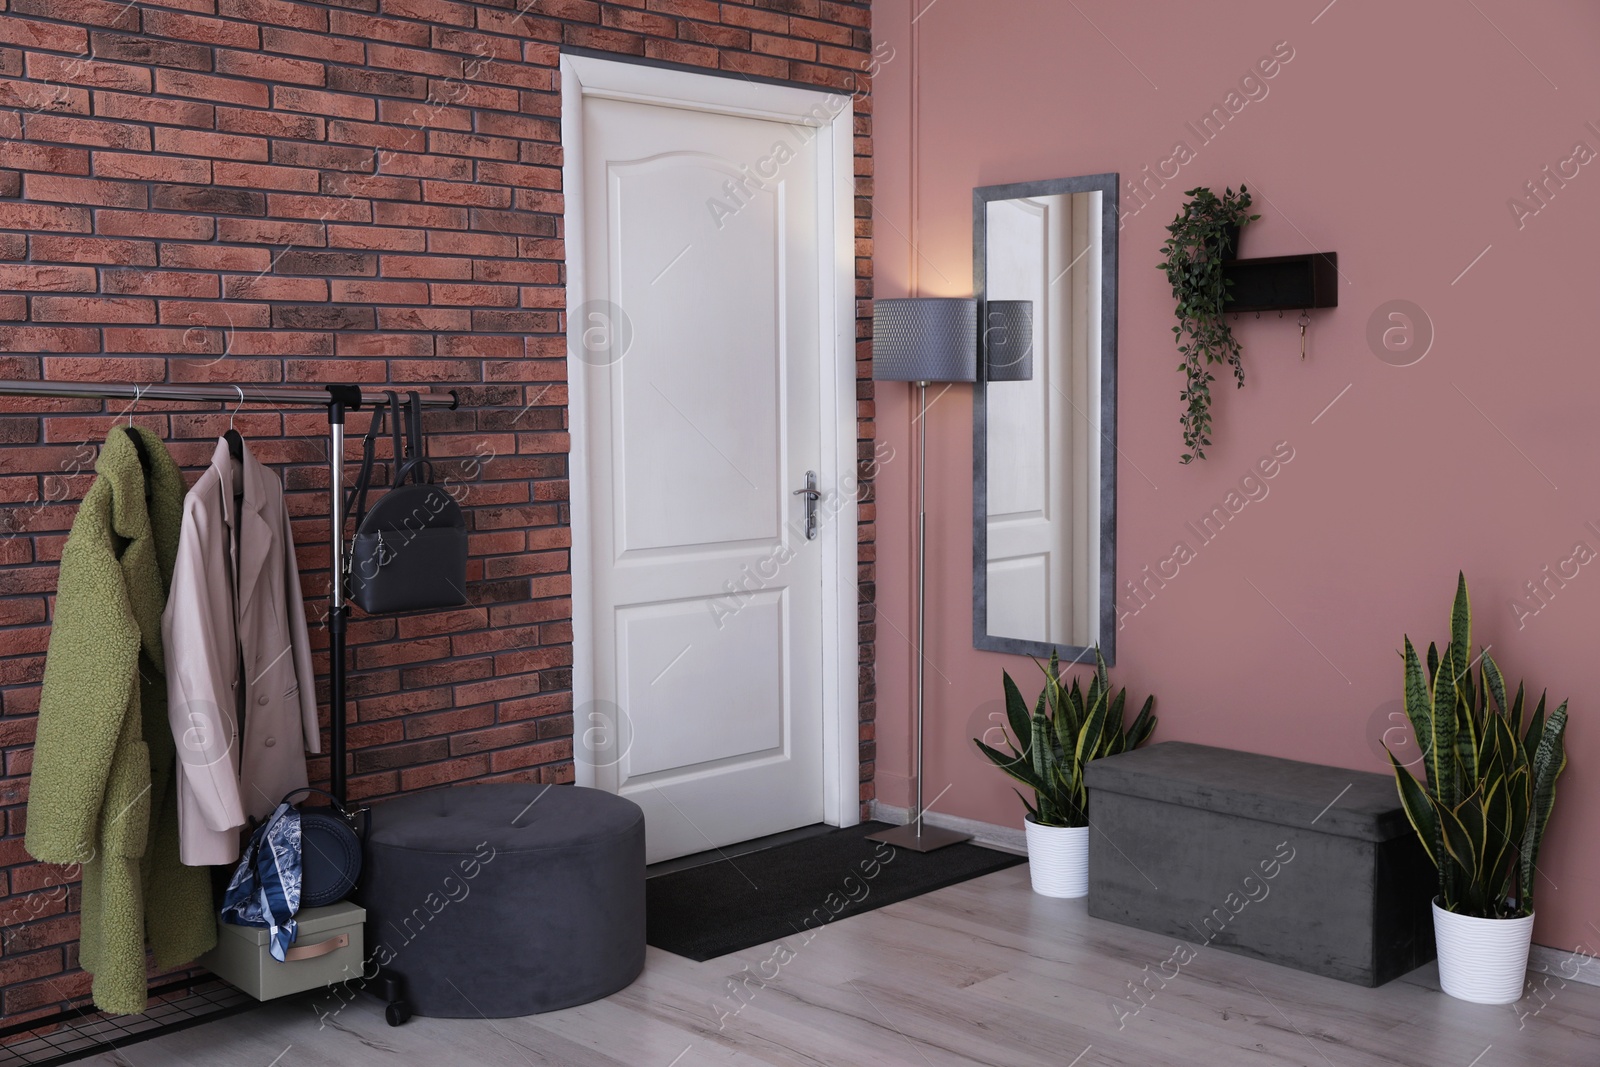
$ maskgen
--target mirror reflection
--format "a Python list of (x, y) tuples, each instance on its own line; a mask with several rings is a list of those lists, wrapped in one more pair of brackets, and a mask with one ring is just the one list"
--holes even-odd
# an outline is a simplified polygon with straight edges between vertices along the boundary
[(1111, 558), (1114, 458), (1111, 436), (1114, 369), (1115, 188), (1114, 175), (977, 190), (977, 268), (983, 301), (985, 374), (976, 399), (975, 639), (979, 647), (1042, 655), (1054, 647), (1067, 659), (1082, 658), (1098, 641), (1109, 651), (1114, 626)]

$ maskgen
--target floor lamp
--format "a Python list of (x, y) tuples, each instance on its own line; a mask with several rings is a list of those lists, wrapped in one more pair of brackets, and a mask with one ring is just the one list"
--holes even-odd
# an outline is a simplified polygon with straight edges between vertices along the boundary
[(873, 376), (875, 380), (916, 382), (919, 402), (917, 466), (918, 487), (915, 709), (914, 713), (915, 803), (909, 823), (868, 836), (872, 839), (924, 853), (970, 839), (970, 835), (924, 824), (924, 747), (926, 519), (926, 439), (927, 387), (930, 382), (974, 382), (977, 374), (977, 301), (959, 298), (904, 298), (876, 300), (873, 323)]

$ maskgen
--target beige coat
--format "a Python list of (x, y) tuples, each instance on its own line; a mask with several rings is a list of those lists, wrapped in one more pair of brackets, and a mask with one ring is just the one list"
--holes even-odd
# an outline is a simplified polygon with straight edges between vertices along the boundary
[(245, 448), (243, 463), (233, 459), (225, 440), (219, 440), (212, 462), (185, 499), (181, 538), (162, 630), (167, 655), (168, 711), (179, 759), (179, 831), (181, 860), (191, 866), (235, 863), (240, 853), (240, 830), (251, 817), (264, 818), (286, 794), (307, 784), (306, 752), (320, 752), (317, 708), (307, 629), (289, 520), (280, 481)]

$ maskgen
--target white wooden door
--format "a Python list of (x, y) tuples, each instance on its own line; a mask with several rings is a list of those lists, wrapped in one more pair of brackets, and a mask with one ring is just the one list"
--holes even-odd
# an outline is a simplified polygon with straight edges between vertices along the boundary
[(1062, 224), (1059, 198), (998, 200), (988, 206), (988, 294), (991, 299), (1029, 299), (1034, 307), (1034, 375), (1030, 381), (992, 383), (988, 387), (988, 633), (998, 636), (1065, 643), (1073, 575), (1067, 559), (1066, 472), (1070, 458), (1064, 452), (1068, 410), (1050, 353), (1052, 337), (1059, 338), (1064, 290), (1051, 286), (1052, 264), (1060, 270), (1058, 245)]
[(986, 388), (988, 448), (987, 584), (988, 634), (1025, 640), (1078, 645), (1093, 644), (1098, 581), (1093, 530), (1098, 529), (1098, 503), (1092, 475), (1098, 460), (1098, 435), (1082, 413), (1093, 408), (1099, 346), (1097, 234), (1098, 194), (1086, 193), (990, 202), (987, 219), (987, 297), (1032, 301), (1034, 311), (1033, 376), (1030, 381), (990, 383)]
[(591, 595), (587, 639), (592, 657), (592, 699), (575, 708), (575, 759), (595, 761), (594, 784), (625, 795), (645, 808), (651, 862), (819, 822), (824, 816), (822, 652), (823, 562), (820, 543), (806, 537), (805, 498), (793, 494), (821, 464), (821, 330), (817, 142), (776, 121), (626, 100), (590, 98), (582, 103), (583, 294), (568, 329), (593, 331), (570, 346), (583, 381), (581, 418), (588, 528), (573, 531), (586, 542)]

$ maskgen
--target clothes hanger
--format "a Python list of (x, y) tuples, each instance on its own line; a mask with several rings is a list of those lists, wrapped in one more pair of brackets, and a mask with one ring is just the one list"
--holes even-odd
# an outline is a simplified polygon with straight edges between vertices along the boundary
[[(239, 404), (230, 413), (229, 425), (223, 436), (232, 458), (240, 463), (240, 468), (242, 473), (244, 458), (244, 445), (241, 434), (234, 428), (234, 419), (244, 402), (245, 398), (242, 387), (236, 384), (235, 388), (239, 396)], [(242, 477), (234, 481), (233, 496), (236, 502), (244, 497), (244, 482)]]
[(235, 387), (239, 396), (239, 404), (230, 414), (230, 420), (228, 428), (223, 436), (227, 443), (232, 457), (242, 463), (244, 447), (241, 435), (234, 428), (234, 419), (246, 399), (242, 387), (236, 384)]
[(144, 494), (147, 505), (152, 498), (153, 490), (150, 480), (152, 469), (151, 459), (143, 438), (136, 430), (134, 424), (134, 411), (142, 393), (142, 387), (135, 385), (135, 395), (128, 409), (128, 422), (124, 425), (117, 424), (126, 434), (133, 444), (144, 474)]

